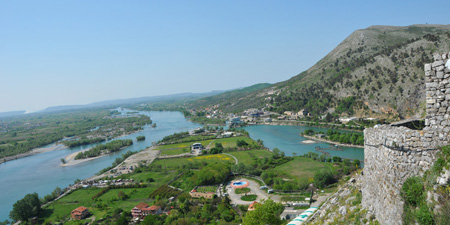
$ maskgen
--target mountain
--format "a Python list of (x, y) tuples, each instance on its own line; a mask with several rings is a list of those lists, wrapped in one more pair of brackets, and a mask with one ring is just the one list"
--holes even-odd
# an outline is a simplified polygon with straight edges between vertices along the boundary
[(24, 110), (20, 111), (14, 111), (4, 112), (0, 112), (0, 117), (8, 117), (13, 116), (22, 115), (27, 112)]
[(121, 106), (125, 106), (138, 104), (145, 103), (166, 102), (183, 101), (191, 101), (213, 95), (215, 95), (225, 92), (223, 91), (212, 91), (205, 93), (182, 93), (169, 95), (142, 97), (125, 99), (107, 100), (84, 105), (76, 105), (56, 106), (50, 107), (38, 112), (52, 112), (68, 110), (80, 109), (87, 108), (108, 107)]
[[(219, 101), (211, 104), (220, 104), (221, 109), (227, 112), (237, 111), (244, 107), (264, 107), (274, 112), (295, 111), (306, 109), (314, 115), (322, 115), (328, 112), (338, 115), (344, 114), (348, 115), (367, 116), (375, 115), (388, 118), (400, 119), (414, 117), (421, 117), (425, 111), (424, 64), (432, 62), (432, 53), (450, 52), (450, 25), (412, 25), (407, 27), (391, 26), (373, 26), (353, 32), (333, 50), (312, 67), (288, 80), (248, 93), (244, 96), (236, 96), (231, 99), (222, 98), (226, 93), (213, 97)], [(210, 103), (201, 98), (198, 102)]]
[[(258, 98), (253, 98), (258, 94), (260, 90), (265, 89), (273, 85), (267, 83), (260, 83), (247, 87), (229, 91), (220, 94), (199, 99), (191, 103), (189, 107), (195, 108), (210, 105), (220, 104), (220, 108), (233, 109), (230, 111), (237, 112), (249, 108), (260, 106), (264, 104), (264, 99)], [(253, 99), (257, 99), (259, 101), (253, 101)]]

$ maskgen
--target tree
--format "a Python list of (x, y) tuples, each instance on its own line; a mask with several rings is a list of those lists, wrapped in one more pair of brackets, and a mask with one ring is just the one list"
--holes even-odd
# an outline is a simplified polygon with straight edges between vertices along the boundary
[(119, 191), (118, 193), (118, 197), (120, 200), (124, 200), (129, 197), (122, 191)]
[(243, 219), (243, 224), (246, 225), (263, 225), (270, 224), (272, 225), (283, 224), (282, 219), (281, 221), (280, 216), (284, 209), (283, 205), (281, 203), (277, 203), (272, 200), (273, 199), (269, 199), (267, 200), (263, 200), (261, 204), (258, 204), (255, 208), (255, 210), (247, 212), (247, 213)]
[(131, 219), (131, 212), (127, 211), (123, 212), (119, 219), (115, 221), (114, 225), (128, 225), (128, 223)]
[(149, 214), (151, 215), (147, 215), (144, 220), (141, 224), (144, 225), (158, 225), (163, 224), (164, 220), (165, 220), (165, 216), (161, 216), (155, 215)]
[(41, 211), (42, 211), (40, 202), (39, 197), (37, 193), (32, 193), (34, 194), (27, 194), (23, 199), (19, 200), (13, 205), (13, 209), (10, 213), (10, 218), (17, 221), (20, 220), (25, 221), (33, 217), (38, 216)]
[(335, 181), (334, 177), (331, 171), (327, 170), (322, 170), (314, 174), (314, 185), (318, 188), (323, 188), (332, 183)]

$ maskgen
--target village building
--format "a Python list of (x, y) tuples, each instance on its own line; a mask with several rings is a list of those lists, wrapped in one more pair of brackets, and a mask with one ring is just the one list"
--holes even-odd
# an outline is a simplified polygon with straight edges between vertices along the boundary
[(240, 125), (242, 123), (241, 118), (237, 117), (234, 117), (230, 119), (229, 122), (230, 126)]
[(73, 220), (80, 220), (86, 218), (89, 214), (89, 210), (85, 207), (81, 206), (75, 209), (71, 212), (71, 217), (72, 215)]
[(190, 192), (189, 193), (192, 198), (200, 198), (202, 197), (206, 199), (213, 199), (215, 194), (214, 192), (198, 192), (196, 191), (198, 190), (194, 189)]
[(195, 152), (197, 150), (201, 150), (199, 151), (203, 150), (203, 146), (202, 143), (195, 143), (193, 144), (192, 144), (191, 148), (192, 152)]
[(142, 203), (144, 202), (140, 203), (135, 207), (131, 210), (131, 211), (133, 218), (143, 219), (148, 215), (160, 215), (162, 212), (161, 207), (159, 206), (154, 205), (150, 206), (146, 203)]
[(297, 113), (298, 118), (299, 117), (300, 118), (310, 116), (309, 112), (307, 110), (303, 109), (301, 110)]

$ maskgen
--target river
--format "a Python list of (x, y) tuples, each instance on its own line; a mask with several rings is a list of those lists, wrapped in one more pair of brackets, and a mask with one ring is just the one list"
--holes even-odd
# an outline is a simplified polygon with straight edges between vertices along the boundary
[[(308, 152), (322, 153), (315, 151), (315, 147), (318, 146), (322, 148), (326, 148), (330, 147), (330, 144), (321, 142), (317, 142), (312, 144), (305, 144), (301, 142), (307, 139), (299, 135), (307, 129), (311, 129), (317, 132), (324, 131), (325, 133), (329, 129), (304, 126), (294, 126), (272, 125), (257, 125), (255, 126), (244, 127), (249, 133), (251, 138), (255, 140), (259, 139), (263, 140), (265, 146), (271, 149), (277, 148), (284, 152), (288, 156), (293, 156), (294, 154), (298, 156), (302, 155)], [(344, 151), (324, 150), (330, 153), (331, 156), (337, 156), (342, 158), (357, 159), (363, 163), (364, 159), (364, 152), (363, 148), (347, 147), (340, 147)], [(347, 130), (342, 132), (348, 132)]]
[[(177, 112), (153, 112), (141, 112), (141, 114), (148, 115), (157, 126), (153, 128), (149, 125), (144, 127), (144, 130), (133, 134), (122, 137), (119, 139), (133, 139), (134, 144), (118, 152), (76, 165), (68, 167), (60, 167), (61, 159), (70, 154), (96, 145), (96, 144), (73, 148), (53, 151), (39, 154), (7, 162), (0, 165), (0, 222), (9, 219), (9, 213), (12, 209), (13, 204), (18, 200), (24, 197), (26, 194), (36, 192), (42, 197), (52, 192), (57, 186), (63, 188), (71, 184), (77, 179), (85, 179), (90, 177), (102, 169), (109, 166), (122, 154), (128, 151), (138, 151), (144, 149), (152, 144), (152, 142), (157, 141), (168, 135), (178, 132), (186, 131), (203, 126), (189, 121), (184, 118), (183, 113)], [(145, 141), (136, 142), (136, 137), (142, 135), (146, 137)]]
[[(150, 146), (152, 142), (157, 141), (168, 135), (178, 132), (186, 131), (202, 126), (199, 124), (193, 123), (185, 119), (182, 113), (178, 112), (153, 112), (139, 112), (142, 114), (148, 115), (157, 126), (153, 128), (149, 125), (144, 127), (144, 130), (133, 134), (122, 137), (119, 139), (134, 139), (134, 144), (118, 152), (73, 166), (65, 167), (60, 166), (60, 159), (74, 152), (95, 146), (96, 144), (79, 147), (48, 152), (7, 162), (0, 165), (0, 222), (8, 219), (13, 204), (27, 194), (35, 192), (41, 197), (52, 192), (56, 186), (63, 188), (71, 184), (77, 179), (82, 179), (89, 178), (102, 169), (111, 165), (116, 158), (127, 151), (138, 151)], [(263, 140), (265, 146), (271, 149), (277, 148), (285, 152), (287, 156), (295, 155), (302, 155), (308, 152), (315, 152), (315, 146), (328, 147), (329, 144), (324, 143), (305, 144), (301, 142), (306, 139), (298, 135), (306, 129), (312, 129), (316, 131), (326, 131), (326, 129), (312, 127), (296, 126), (279, 126), (259, 125), (245, 128), (253, 139), (259, 139)], [(363, 150), (359, 148), (342, 147), (345, 151), (328, 151), (333, 156), (339, 156), (344, 158), (357, 159), (363, 161)], [(136, 137), (142, 135), (146, 137), (145, 141), (135, 142)], [(127, 113), (125, 109), (123, 113)]]

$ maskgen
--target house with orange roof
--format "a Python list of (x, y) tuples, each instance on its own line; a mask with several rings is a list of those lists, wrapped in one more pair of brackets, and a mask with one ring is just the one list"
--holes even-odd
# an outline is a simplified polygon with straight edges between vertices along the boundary
[(249, 205), (248, 210), (249, 211), (255, 210), (256, 205), (259, 205), (259, 203), (255, 201)]
[(73, 220), (80, 220), (86, 218), (89, 214), (89, 210), (85, 207), (81, 206), (75, 209), (71, 212), (71, 217), (72, 215)]
[(137, 218), (142, 219), (146, 216), (151, 214), (152, 215), (160, 215), (162, 211), (161, 207), (159, 206), (154, 205), (150, 206), (146, 203), (142, 203), (144, 202), (140, 203), (135, 207), (131, 210), (131, 211), (133, 218)]

